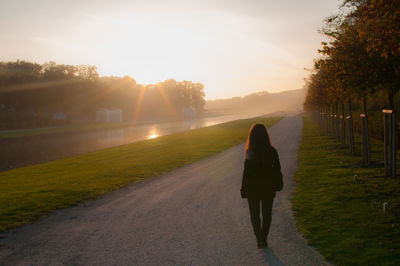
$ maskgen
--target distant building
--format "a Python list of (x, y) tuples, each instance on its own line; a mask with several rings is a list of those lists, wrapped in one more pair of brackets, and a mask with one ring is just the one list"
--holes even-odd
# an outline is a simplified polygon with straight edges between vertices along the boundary
[(96, 112), (96, 121), (101, 122), (122, 122), (122, 110), (120, 109), (112, 109), (98, 108)]
[(53, 113), (53, 120), (66, 120), (67, 116), (65, 113), (61, 112), (55, 112), (57, 113)]
[(184, 108), (183, 113), (184, 111), (184, 115), (188, 117), (192, 117), (196, 115), (196, 111), (192, 108), (188, 107), (189, 108)]

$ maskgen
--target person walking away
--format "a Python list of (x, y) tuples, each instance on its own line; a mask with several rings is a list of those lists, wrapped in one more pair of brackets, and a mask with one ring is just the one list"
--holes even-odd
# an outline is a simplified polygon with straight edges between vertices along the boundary
[[(279, 158), (277, 151), (272, 145), (267, 128), (262, 124), (254, 124), (251, 128), (247, 139), (247, 143), (245, 151), (245, 158), (244, 167), (241, 190), (241, 198), (247, 198), (250, 212), (250, 217), (257, 243), (257, 248), (263, 248), (268, 246), (267, 239), (271, 223), (272, 205), (277, 191), (283, 190), (283, 180)], [(260, 216), (260, 204), (262, 213), (262, 223)]]

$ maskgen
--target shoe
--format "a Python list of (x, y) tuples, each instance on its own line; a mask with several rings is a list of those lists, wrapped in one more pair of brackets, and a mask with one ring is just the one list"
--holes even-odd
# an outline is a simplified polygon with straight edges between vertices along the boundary
[(266, 241), (261, 238), (258, 238), (257, 241), (257, 248), (261, 249), (267, 247), (268, 245)]
[(261, 235), (261, 239), (265, 242), (267, 242), (267, 234), (265, 234), (264, 231)]
[(257, 244), (257, 248), (262, 249), (269, 246), (268, 245), (266, 242), (258, 242)]

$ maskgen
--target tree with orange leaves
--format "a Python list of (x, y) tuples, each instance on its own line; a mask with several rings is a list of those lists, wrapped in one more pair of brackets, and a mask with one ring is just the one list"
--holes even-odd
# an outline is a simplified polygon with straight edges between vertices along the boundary
[(353, 7), (353, 11), (348, 14), (348, 18), (355, 21), (354, 28), (357, 31), (359, 38), (366, 43), (365, 51), (370, 55), (379, 55), (384, 61), (384, 66), (382, 70), (383, 74), (380, 75), (380, 83), (376, 86), (388, 94), (389, 108), (394, 109), (394, 96), (400, 87), (400, 1), (396, 0), (344, 0), (343, 6)]

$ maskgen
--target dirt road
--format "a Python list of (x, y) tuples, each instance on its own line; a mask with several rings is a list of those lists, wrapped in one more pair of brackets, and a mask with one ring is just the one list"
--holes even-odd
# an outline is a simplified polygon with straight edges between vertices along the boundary
[(320, 255), (307, 245), (304, 239), (297, 233), (289, 199), (294, 187), (293, 176), (297, 167), (296, 153), (301, 139), (302, 117), (287, 117), (270, 129), (273, 143), (279, 153), (283, 170), (285, 186), (283, 191), (278, 194), (274, 203), (272, 224), (269, 239), (270, 248), (260, 250), (256, 248), (256, 241), (251, 228), (248, 208), (246, 200), (241, 199), (239, 191), (242, 177), (244, 144), (234, 147), (216, 155), (139, 184), (135, 184), (93, 201), (69, 209), (58, 211), (54, 214), (34, 224), (19, 229), (4, 241), (5, 246), (0, 251), (0, 264), (9, 265), (50, 265), (66, 264), (71, 265), (163, 265), (169, 264), (216, 265), (318, 265), (326, 263)]

